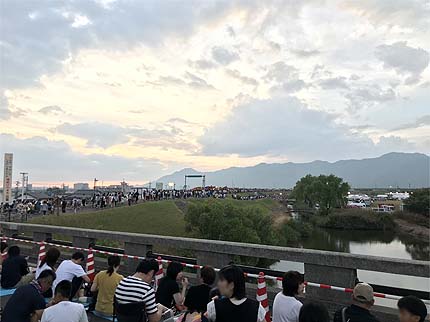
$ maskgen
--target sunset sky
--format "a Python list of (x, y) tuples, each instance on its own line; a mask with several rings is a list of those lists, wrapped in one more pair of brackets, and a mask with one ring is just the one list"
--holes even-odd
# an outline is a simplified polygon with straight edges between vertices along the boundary
[(134, 183), (143, 183), (185, 167), (206, 171), (229, 167), (254, 165), (263, 162), (299, 162), (372, 157), (393, 151), (429, 153), (430, 149), (430, 2), (397, 0), (341, 1), (107, 1), (54, 1), (0, 0), (0, 152), (14, 152), (14, 181), (21, 171), (29, 172), (30, 182), (40, 185), (90, 181), (95, 177), (108, 184), (124, 180)]

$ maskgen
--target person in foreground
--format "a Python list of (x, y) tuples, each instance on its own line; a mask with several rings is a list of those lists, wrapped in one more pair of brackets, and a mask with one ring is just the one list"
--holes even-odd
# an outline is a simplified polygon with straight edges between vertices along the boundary
[(121, 280), (115, 292), (115, 299), (120, 304), (126, 304), (139, 302), (143, 302), (144, 306), (144, 312), (149, 322), (156, 322), (160, 321), (162, 314), (166, 309), (164, 306), (156, 304), (154, 291), (150, 284), (152, 281), (155, 273), (158, 269), (158, 264), (156, 260), (153, 259), (149, 260), (142, 260), (138, 265), (136, 269), (136, 273)]
[(329, 312), (325, 306), (319, 303), (315, 302), (308, 302), (302, 306), (299, 313), (299, 317), (298, 321), (301, 322), (329, 322), (330, 320)]
[(265, 320), (266, 311), (260, 304), (259, 302), (253, 299), (246, 298), (245, 279), (242, 269), (234, 265), (229, 265), (219, 271), (219, 277), (217, 285), (220, 293), (223, 298), (214, 300), (208, 303), (207, 308), (207, 312), (208, 320), (212, 322), (261, 322)]
[(374, 301), (373, 288), (369, 284), (365, 283), (358, 283), (354, 288), (353, 292), (352, 303), (349, 307), (345, 307), (335, 312), (334, 322), (379, 322), (370, 312), (370, 308), (374, 305)]
[(20, 247), (15, 245), (8, 248), (8, 256), (2, 264), (1, 285), (2, 288), (16, 288), (22, 285), (28, 284), (34, 276), (29, 274), (29, 270), (27, 261), (24, 257), (20, 255)]
[[(171, 307), (175, 306), (179, 307), (183, 305), (188, 284), (188, 279), (182, 275), (183, 267), (180, 263), (176, 262), (171, 262), (167, 268), (166, 275), (161, 280), (156, 292), (156, 300), (161, 304), (167, 307)], [(178, 280), (182, 285), (182, 292), (179, 287)]]
[(85, 260), (85, 255), (81, 252), (75, 252), (70, 260), (66, 260), (62, 261), (58, 268), (56, 272), (57, 276), (56, 281), (55, 279), (53, 288), (55, 289), (57, 284), (62, 281), (65, 280), (72, 282), (72, 286), (71, 299), (74, 297), (79, 290), (81, 286), (83, 281), (90, 282), (90, 280), (83, 268), (81, 266)]
[(282, 291), (277, 294), (274, 300), (273, 309), (273, 322), (295, 322), (299, 321), (299, 314), (302, 304), (296, 297), (297, 296), (303, 295), (304, 285), (304, 279), (303, 275), (296, 271), (289, 271), (284, 274), (282, 282)]
[(45, 270), (40, 273), (38, 278), (26, 285), (19, 287), (14, 293), (8, 301), (3, 311), (2, 318), (2, 322), (34, 322), (39, 321), (46, 306), (44, 297), (43, 297), (42, 293), (51, 288), (56, 274), (51, 270)]
[(399, 322), (424, 322), (428, 312), (426, 306), (423, 301), (418, 298), (414, 296), (405, 296), (399, 300), (397, 304), (399, 311)]
[(53, 305), (43, 311), (41, 322), (88, 322), (87, 314), (83, 305), (79, 303), (74, 303), (69, 301), (70, 296), (72, 289), (72, 282), (64, 280), (57, 284), (53, 301)]
[[(42, 260), (41, 261), (36, 269), (35, 275), (36, 279), (37, 279), (41, 272), (45, 270), (51, 270), (55, 272), (55, 266), (60, 256), (60, 252), (57, 248), (53, 247), (49, 248), (44, 259)], [(53, 291), (54, 290), (50, 289), (42, 295), (46, 298), (50, 298), (54, 296)]]
[(97, 314), (112, 316), (113, 312), (113, 308), (114, 294), (117, 287), (120, 282), (124, 277), (117, 273), (120, 266), (120, 256), (108, 256), (108, 269), (100, 272), (96, 275), (91, 288), (91, 292), (97, 292), (97, 300), (94, 313)]

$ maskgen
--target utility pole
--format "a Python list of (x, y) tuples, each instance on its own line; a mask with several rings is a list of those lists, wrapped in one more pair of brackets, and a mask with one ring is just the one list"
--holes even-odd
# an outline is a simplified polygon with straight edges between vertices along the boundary
[(22, 203), (24, 200), (25, 189), (28, 183), (28, 173), (24, 172), (19, 173), (22, 175), (22, 188), (21, 186), (22, 190), (21, 201)]

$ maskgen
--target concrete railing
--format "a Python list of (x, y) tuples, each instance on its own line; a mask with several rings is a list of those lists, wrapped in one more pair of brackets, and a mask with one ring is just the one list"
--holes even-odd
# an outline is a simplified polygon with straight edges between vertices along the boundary
[[(430, 277), (430, 262), (424, 261), (398, 259), (333, 252), (253, 244), (154, 235), (108, 231), (43, 225), (0, 222), (1, 229), (4, 235), (11, 237), (24, 234), (30, 237), (35, 241), (44, 241), (52, 239), (53, 235), (64, 236), (71, 239), (73, 246), (86, 248), (92, 243), (97, 245), (97, 240), (109, 240), (118, 242), (123, 246), (125, 254), (143, 256), (154, 247), (160, 247), (164, 249), (190, 250), (194, 252), (198, 264), (221, 267), (229, 263), (235, 255), (281, 260), (303, 263), (304, 267), (305, 279), (312, 282), (352, 288), (357, 280), (357, 269), (419, 277)], [(305, 299), (317, 299), (326, 303), (331, 310), (348, 301), (351, 295), (336, 291), (309, 287)], [(392, 310), (376, 308), (376, 313), (382, 321), (390, 321), (394, 319)], [(132, 260), (128, 260), (129, 269), (136, 264)]]

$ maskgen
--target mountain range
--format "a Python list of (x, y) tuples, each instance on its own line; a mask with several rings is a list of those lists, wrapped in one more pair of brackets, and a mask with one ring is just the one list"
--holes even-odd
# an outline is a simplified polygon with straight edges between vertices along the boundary
[[(186, 168), (160, 178), (156, 181), (165, 184), (171, 182), (182, 188), (184, 184), (184, 175), (205, 174), (206, 178), (206, 185), (237, 187), (278, 188), (292, 188), (299, 179), (308, 174), (315, 175), (326, 174), (333, 174), (342, 178), (354, 188), (398, 188), (417, 188), (430, 186), (430, 158), (427, 154), (415, 153), (401, 153), (393, 152), (374, 158), (343, 160), (334, 162), (320, 161), (314, 161), (306, 163), (261, 163), (254, 166), (244, 167), (232, 167), (220, 170), (208, 172), (203, 172), (190, 168)], [(189, 187), (201, 186), (201, 179), (195, 178), (186, 180)]]

